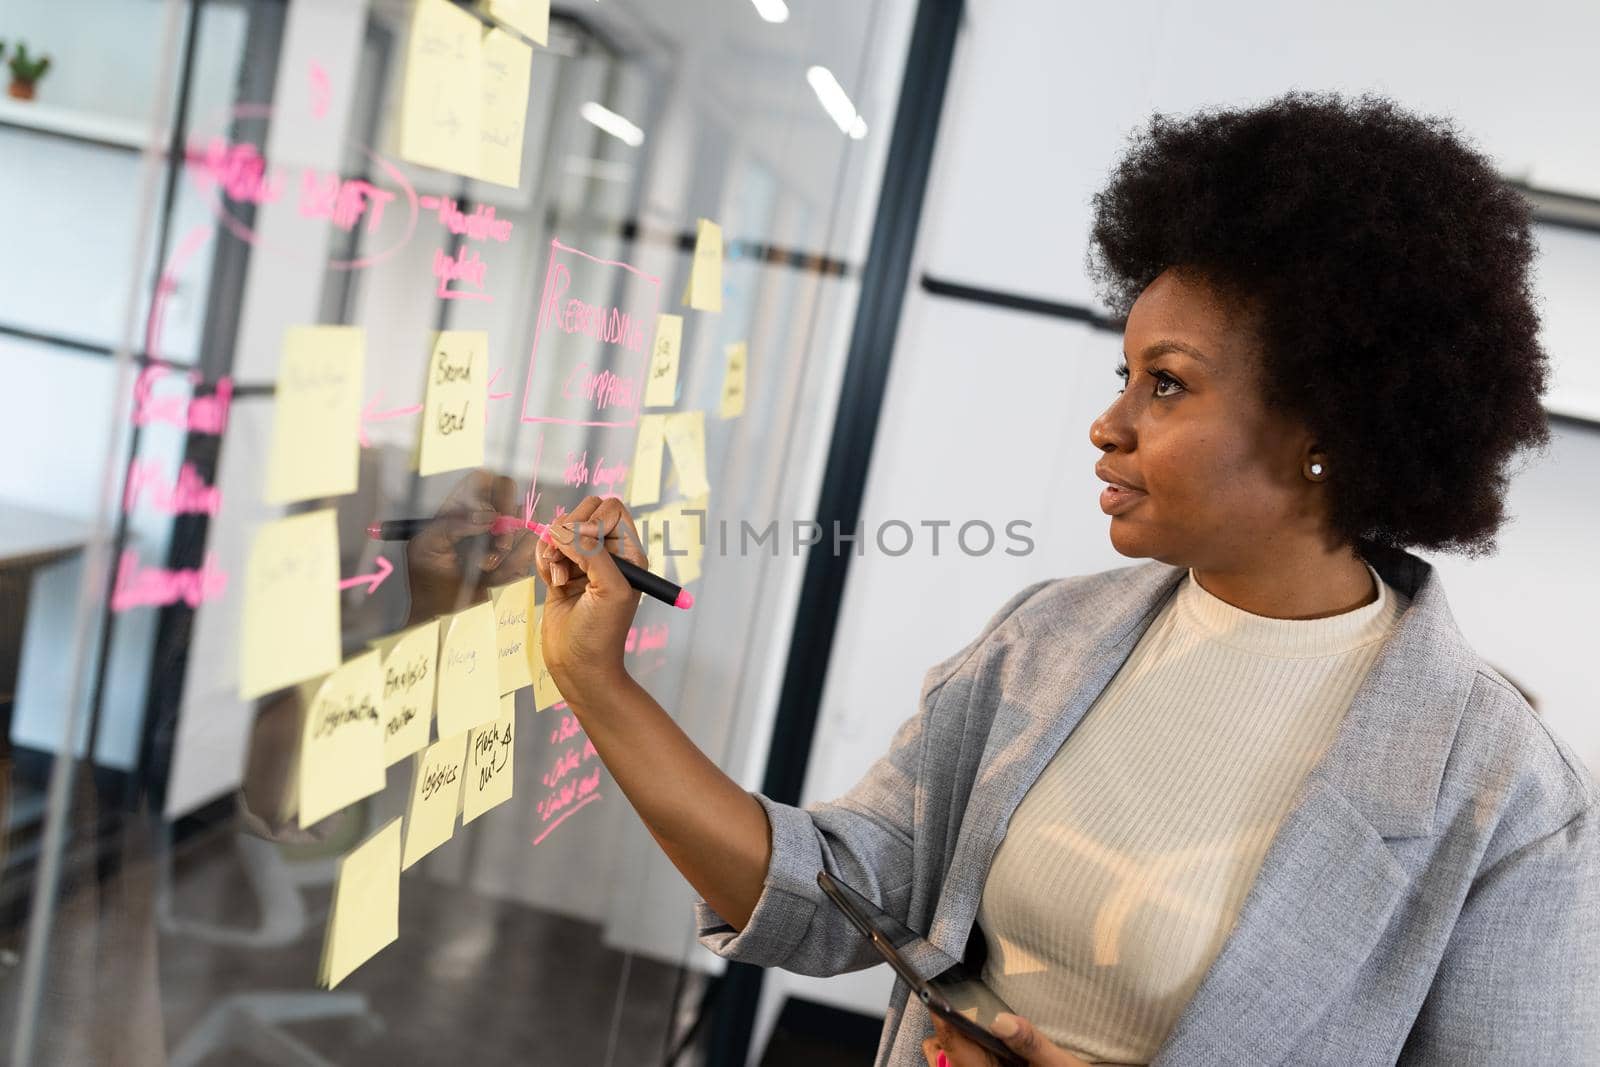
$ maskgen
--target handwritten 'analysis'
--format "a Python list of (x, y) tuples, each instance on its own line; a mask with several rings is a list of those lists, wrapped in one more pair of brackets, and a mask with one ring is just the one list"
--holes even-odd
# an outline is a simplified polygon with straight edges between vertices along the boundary
[(422, 749), (428, 742), (434, 712), (439, 644), (440, 621), (436, 619), (378, 642), (383, 657), (383, 700), (381, 709), (384, 740), (384, 765), (389, 766)]
[(341, 654), (337, 528), (334, 509), (324, 509), (269, 522), (256, 533), (246, 570), (240, 675), (240, 697), (248, 699), (336, 669)]
[(298, 773), (299, 825), (304, 829), (350, 804), (383, 789), (385, 784), (384, 741), (380, 712), (383, 684), (380, 652), (374, 650), (354, 657), (327, 676), (317, 687), (304, 712)]

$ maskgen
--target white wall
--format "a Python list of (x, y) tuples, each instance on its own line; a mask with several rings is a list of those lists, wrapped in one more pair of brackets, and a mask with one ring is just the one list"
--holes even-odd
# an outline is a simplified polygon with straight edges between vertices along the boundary
[[(1037, 548), (1026, 558), (869, 554), (851, 565), (803, 800), (833, 798), (854, 784), (915, 706), (924, 671), (968, 641), (1003, 600), (1033, 580), (1098, 571), (1131, 562), (1112, 551), (1097, 500), (1088, 424), (1113, 396), (1120, 337), (1059, 320), (929, 296), (914, 285), (923, 274), (1077, 304), (1094, 303), (1084, 266), (1090, 203), (1131, 130), (1153, 110), (1184, 112), (1206, 104), (1259, 101), (1291, 88), (1384, 91), (1415, 109), (1453, 113), (1511, 176), (1600, 196), (1600, 140), (1584, 134), (1600, 117), (1600, 75), (1573, 55), (1600, 37), (1600, 8), (1540, 1), (1509, 10), (1499, 3), (1283, 5), (1262, 0), (1134, 5), (972, 0), (960, 40), (914, 270), (863, 505), (868, 530), (885, 519), (1030, 519)], [(1546, 719), (1600, 769), (1600, 729), (1587, 669), (1593, 627), (1584, 608), (1600, 596), (1600, 570), (1589, 553), (1600, 517), (1600, 430), (1557, 424), (1554, 448), (1514, 483), (1512, 524), (1496, 558), (1478, 563), (1435, 557), (1459, 625), (1482, 654), (1536, 693)], [(819, 981), (781, 975), (770, 985), (817, 1000), (881, 1014), (891, 982), (885, 968)], [(1565, 269), (1588, 270), (1581, 254), (1549, 262), (1541, 282), (1550, 300), (1580, 286)], [(1586, 383), (1600, 360), (1566, 341), (1583, 331), (1566, 329), (1556, 359), (1582, 360)], [(1561, 320), (1581, 322), (1581, 308), (1568, 301)]]

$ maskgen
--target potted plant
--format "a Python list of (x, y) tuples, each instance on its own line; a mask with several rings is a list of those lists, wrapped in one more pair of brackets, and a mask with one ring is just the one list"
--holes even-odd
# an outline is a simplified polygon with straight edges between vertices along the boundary
[(19, 41), (8, 61), (12, 76), (8, 91), (11, 97), (21, 100), (32, 100), (35, 95), (35, 84), (49, 69), (51, 58), (47, 55), (35, 57), (29, 55), (26, 45)]

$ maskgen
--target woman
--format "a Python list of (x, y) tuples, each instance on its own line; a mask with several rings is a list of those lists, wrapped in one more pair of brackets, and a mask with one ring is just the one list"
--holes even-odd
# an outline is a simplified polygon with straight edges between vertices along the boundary
[[(602, 757), (664, 850), (703, 897), (701, 940), (724, 957), (823, 975), (870, 965), (876, 957), (814, 886), (824, 867), (927, 936), (948, 962), (983, 956), (983, 977), (1018, 1013), (1010, 1043), (1036, 1064), (1600, 1064), (1600, 851), (1591, 774), (1456, 630), (1435, 570), (1406, 548), (1485, 554), (1504, 518), (1508, 460), (1549, 437), (1539, 399), (1548, 373), (1527, 282), (1532, 253), (1527, 206), (1446, 123), (1408, 115), (1382, 99), (1291, 93), (1257, 108), (1150, 121), (1095, 202), (1093, 273), (1125, 322), (1123, 388), (1090, 429), (1114, 548), (1148, 563), (1030, 586), (1008, 599), (972, 643), (928, 672), (920, 707), (869, 774), (843, 799), (801, 810), (745, 793), (700, 753), (623, 670), (623, 639), (637, 601), (598, 539), (642, 563), (630, 518), (616, 500), (586, 499), (536, 565), (550, 588), (544, 616), (544, 658)], [(977, 1064), (985, 1057), (909, 999), (899, 983), (889, 1009), (879, 1064)]]

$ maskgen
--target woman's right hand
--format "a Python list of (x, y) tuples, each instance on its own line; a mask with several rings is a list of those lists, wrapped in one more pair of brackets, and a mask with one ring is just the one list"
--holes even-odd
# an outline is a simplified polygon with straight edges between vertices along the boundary
[(630, 586), (611, 557), (612, 552), (643, 568), (649, 565), (635, 525), (620, 499), (586, 496), (571, 512), (549, 528), (551, 539), (541, 543), (535, 557), (536, 568), (548, 591), (543, 608), (541, 646), (545, 664), (564, 699), (579, 710), (629, 682), (623, 660), (627, 633), (642, 595)]

